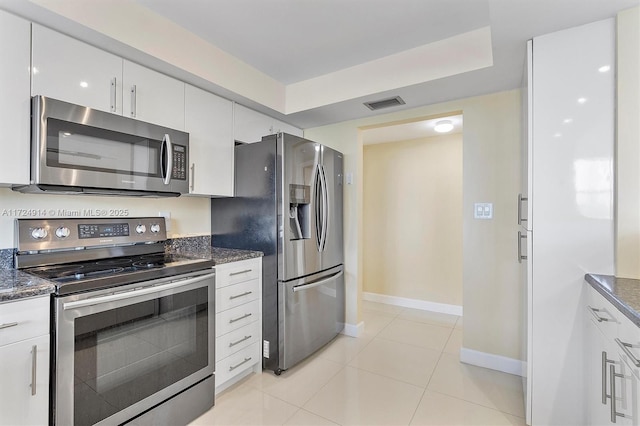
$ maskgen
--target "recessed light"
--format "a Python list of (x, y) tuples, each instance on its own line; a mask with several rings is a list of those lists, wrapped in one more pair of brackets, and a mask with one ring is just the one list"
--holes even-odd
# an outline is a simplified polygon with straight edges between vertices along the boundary
[(580, 104), (583, 104), (587, 102), (587, 98), (581, 97), (582, 98), (578, 98), (577, 102)]
[(86, 81), (82, 81), (81, 80), (80, 85), (82, 88), (86, 88), (88, 87), (88, 83)]
[(599, 72), (604, 73), (610, 71), (611, 68), (610, 65), (605, 65), (598, 68), (598, 70)]
[(450, 132), (454, 128), (453, 124), (451, 120), (441, 120), (437, 121), (434, 127), (434, 130), (439, 133), (443, 133)]
[(563, 123), (568, 124), (573, 122), (573, 119), (571, 118), (567, 118), (563, 120)]

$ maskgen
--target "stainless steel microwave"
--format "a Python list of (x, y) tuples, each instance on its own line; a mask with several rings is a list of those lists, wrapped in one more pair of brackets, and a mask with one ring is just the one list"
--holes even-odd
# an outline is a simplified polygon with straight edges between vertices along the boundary
[(188, 133), (41, 96), (34, 96), (32, 101), (31, 185), (15, 186), (14, 190), (22, 192), (40, 192), (74, 194), (109, 195), (175, 196), (188, 192), (189, 137)]

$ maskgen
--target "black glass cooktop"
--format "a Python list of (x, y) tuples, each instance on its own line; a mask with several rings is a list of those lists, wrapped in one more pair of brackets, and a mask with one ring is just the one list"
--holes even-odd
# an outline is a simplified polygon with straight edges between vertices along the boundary
[(145, 281), (212, 268), (214, 264), (211, 260), (172, 254), (159, 253), (134, 256), (112, 258), (99, 260), (29, 268), (24, 271), (55, 282), (57, 294), (66, 294), (111, 287)]

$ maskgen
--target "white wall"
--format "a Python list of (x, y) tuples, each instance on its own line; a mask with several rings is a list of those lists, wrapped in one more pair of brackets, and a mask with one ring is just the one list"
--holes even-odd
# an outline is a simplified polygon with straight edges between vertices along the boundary
[[(305, 137), (332, 146), (345, 154), (345, 173), (354, 173), (353, 185), (345, 185), (345, 261), (347, 292), (347, 322), (355, 326), (360, 320), (358, 305), (362, 293), (363, 221), (362, 187), (363, 175), (363, 148), (359, 132), (367, 127), (425, 118), (446, 113), (462, 111), (465, 122), (463, 146), (463, 301), (465, 320), (463, 343), (465, 348), (516, 359), (523, 359), (519, 344), (521, 337), (521, 294), (523, 290), (518, 284), (518, 268), (514, 233), (516, 217), (516, 203), (520, 178), (520, 90), (515, 90), (470, 98), (305, 130)], [(473, 220), (473, 206), (475, 202), (494, 202), (494, 220)]]
[(640, 279), (640, 8), (636, 7), (620, 13), (617, 19), (617, 42), (618, 46), (617, 63), (617, 121), (616, 186), (617, 199), (616, 220), (616, 275), (622, 277)]
[(204, 235), (210, 235), (210, 200), (206, 198), (187, 197), (169, 198), (111, 197), (26, 194), (18, 193), (6, 188), (0, 188), (0, 249), (15, 248), (14, 223), (16, 218), (73, 217), (85, 217), (92, 214), (96, 217), (113, 217), (117, 214), (123, 214), (127, 217), (158, 216), (159, 212), (169, 212), (171, 216), (168, 230), (169, 238)]
[(363, 291), (384, 295), (400, 297), (444, 304), (462, 306), (462, 274), (463, 268), (462, 245), (462, 133), (368, 145), (364, 146), (363, 166), (364, 172), (363, 229)]

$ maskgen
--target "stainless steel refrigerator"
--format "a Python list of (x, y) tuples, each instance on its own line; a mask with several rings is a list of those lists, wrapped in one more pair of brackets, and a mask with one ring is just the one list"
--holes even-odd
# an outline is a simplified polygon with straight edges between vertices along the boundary
[(313, 353), (334, 338), (344, 328), (345, 300), (343, 258), (343, 155), (339, 152), (317, 143), (292, 135), (282, 133), (262, 138), (261, 142), (235, 146), (235, 198), (211, 199), (212, 246), (258, 250), (263, 251), (263, 368), (272, 370), (278, 375)]

